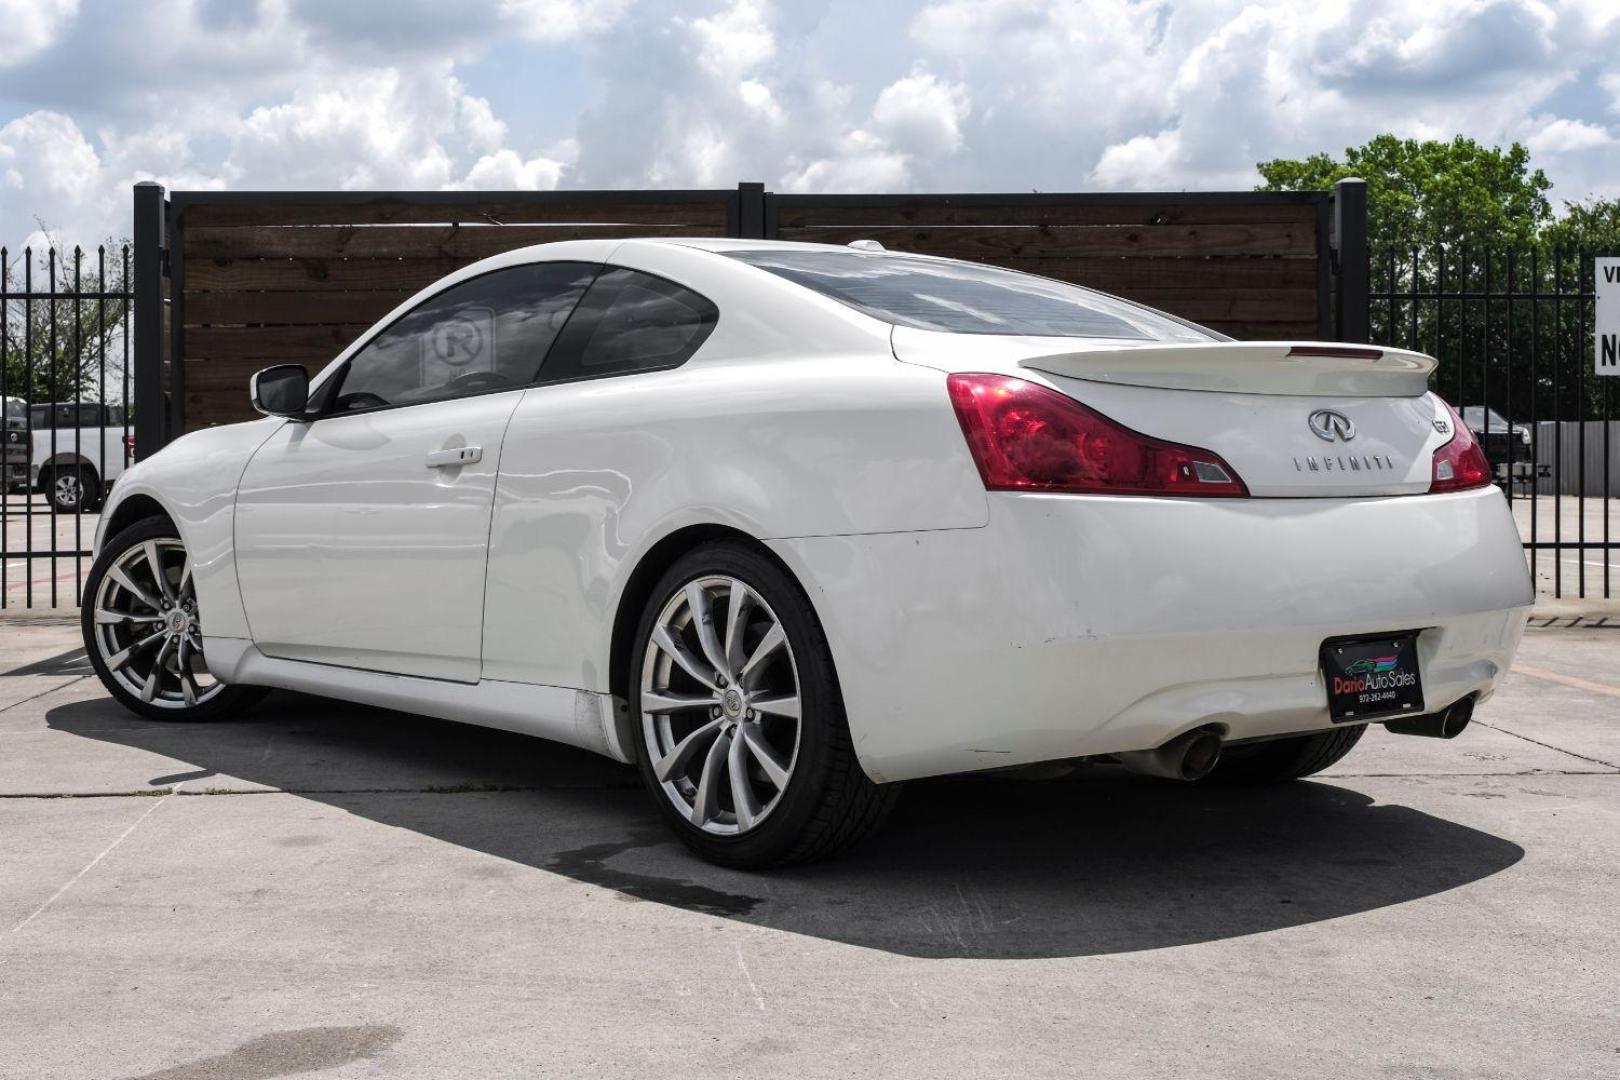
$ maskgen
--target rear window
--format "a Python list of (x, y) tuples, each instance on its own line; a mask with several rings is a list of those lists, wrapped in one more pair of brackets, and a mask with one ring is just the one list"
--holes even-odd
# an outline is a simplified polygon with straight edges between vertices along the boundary
[(888, 322), (912, 328), (974, 334), (1136, 339), (1153, 341), (1192, 342), (1227, 340), (1220, 334), (1169, 315), (1075, 285), (993, 267), (888, 254), (851, 251), (753, 250), (726, 253), (734, 258), (794, 282)]

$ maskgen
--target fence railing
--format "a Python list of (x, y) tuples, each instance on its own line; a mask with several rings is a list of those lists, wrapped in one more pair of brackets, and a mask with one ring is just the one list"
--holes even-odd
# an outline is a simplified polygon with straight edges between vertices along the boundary
[(0, 403), (4, 404), (0, 468), (0, 608), (79, 604), (101, 498), (132, 459), (131, 401), (131, 249), (99, 247), (95, 252), (24, 249), (19, 257), (0, 247)]
[(1592, 350), (1595, 315), (1594, 255), (1603, 253), (1539, 248), (1507, 252), (1458, 247), (1373, 252), (1368, 303), (1369, 341), (1422, 351), (1438, 358), (1433, 388), (1456, 406), (1484, 445), (1500, 485), (1513, 501), (1537, 586), (1557, 596), (1613, 596), (1615, 548), (1611, 497), (1620, 495), (1620, 474), (1614, 467), (1617, 436), (1610, 381), (1594, 375)]
[[(1364, 265), (1364, 199), (1359, 181), (1332, 192), (774, 196), (757, 183), (700, 191), (412, 192), (174, 192), (145, 181), (133, 187), (133, 245), (95, 254), (28, 251), (5, 267), (4, 326), (7, 364), (21, 416), (19, 470), (5, 497), (0, 606), (77, 603), (90, 552), (97, 500), (129, 460), (132, 428), (140, 455), (150, 454), (189, 429), (252, 418), (246, 391), (252, 371), (278, 361), (324, 365), (378, 316), (425, 285), (480, 257), (545, 240), (648, 235), (813, 236), (835, 240), (841, 229), (880, 234), (903, 249), (933, 250), (1098, 285), (1247, 337), (1334, 337), (1332, 318), (1332, 244), (1339, 264)], [(86, 428), (119, 436), (92, 451)], [(38, 412), (47, 405), (89, 406), (102, 411)]]
[[(1282, 271), (1297, 272), (1302, 314), (1296, 337), (1326, 325), (1329, 297), (1337, 336), (1419, 349), (1439, 358), (1434, 388), (1459, 407), (1480, 436), (1514, 508), (1539, 588), (1556, 596), (1615, 596), (1614, 510), (1620, 509), (1620, 432), (1608, 379), (1592, 375), (1593, 252), (1446, 249), (1366, 252), (1363, 190), (1346, 181), (1327, 200), (1292, 207), (1236, 197), (1059, 197), (961, 196), (823, 197), (795, 202), (743, 184), (722, 203), (725, 231), (761, 235), (784, 228), (881, 227), (936, 243), (979, 243), (986, 261), (1042, 260), (1041, 271), (1072, 274), (1115, 292), (1159, 290), (1146, 298), (1172, 308), (1177, 288), (1204, 304), (1211, 289), (1233, 293), (1226, 315), (1237, 319), (1249, 289), (1262, 301)], [(218, 389), (202, 378), (223, 363), (203, 356), (203, 344), (287, 334), (288, 312), (315, 299), (353, 299), (341, 282), (264, 278), (308, 270), (309, 252), (205, 249), (206, 244), (340, 240), (349, 233), (401, 243), (434, 230), (266, 228), (255, 214), (313, 213), (439, 219), (446, 196), (386, 196), (177, 196), (173, 204), (155, 184), (136, 186), (134, 244), (95, 249), (0, 251), (0, 396), (6, 403), (0, 531), (0, 607), (76, 604), (89, 558), (98, 500), (132, 458), (137, 427), (144, 453), (189, 427), (185, 406), (200, 414), (214, 393), (245, 402), (246, 373), (259, 358), (233, 366)], [(647, 230), (620, 202), (641, 200), (641, 217), (698, 212), (671, 198), (694, 193), (577, 193), (553, 206), (536, 194), (515, 207), (522, 214), (597, 233)], [(1092, 246), (1136, 234), (1153, 239), (1153, 253), (1105, 260)], [(321, 266), (368, 274), (382, 253), (333, 248)], [(276, 308), (219, 331), (221, 289), (234, 304)], [(179, 334), (167, 330), (175, 288), (193, 301)], [(1209, 215), (1230, 215), (1219, 257), (1210, 253)], [(190, 282), (169, 273), (190, 244), (200, 267)], [(436, 248), (414, 260), (389, 250), (389, 274), (444, 254)], [(186, 232), (180, 211), (206, 208), (217, 217)], [(457, 218), (486, 196), (457, 195)], [(1299, 222), (1261, 220), (1298, 208)], [(1175, 278), (1196, 261), (1197, 281)], [(1314, 237), (1314, 247), (1293, 234), (1302, 227)], [(1333, 239), (1331, 277), (1325, 243)]]

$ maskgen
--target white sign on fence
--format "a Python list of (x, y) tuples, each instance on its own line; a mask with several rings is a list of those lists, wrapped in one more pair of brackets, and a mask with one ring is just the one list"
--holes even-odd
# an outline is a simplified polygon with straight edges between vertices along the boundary
[(1620, 257), (1595, 258), (1596, 302), (1595, 306), (1596, 326), (1594, 341), (1595, 374), (1602, 376), (1620, 376)]

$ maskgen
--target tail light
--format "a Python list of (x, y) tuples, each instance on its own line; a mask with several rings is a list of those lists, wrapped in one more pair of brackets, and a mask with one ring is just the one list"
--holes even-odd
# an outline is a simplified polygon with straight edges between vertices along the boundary
[(1434, 452), (1430, 493), (1438, 493), (1462, 490), (1484, 486), (1491, 482), (1491, 467), (1478, 441), (1453, 407), (1442, 399), (1437, 398), (1451, 419), (1452, 438)]
[(123, 442), (126, 463), (133, 461), (135, 452), (135, 437), (132, 435), (124, 435)]
[(1219, 456), (1207, 450), (1163, 441), (1135, 432), (1054, 390), (1008, 376), (975, 373), (949, 375), (948, 386), (954, 408), (987, 489), (1081, 494), (1245, 497), (1246, 486)]

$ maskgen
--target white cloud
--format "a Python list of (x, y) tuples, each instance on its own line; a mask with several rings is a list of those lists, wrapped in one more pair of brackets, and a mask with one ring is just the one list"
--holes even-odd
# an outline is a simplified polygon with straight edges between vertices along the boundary
[(253, 110), (237, 129), (224, 171), (233, 180), (276, 175), (279, 186), (298, 188), (337, 187), (342, 189), (440, 187), (453, 180), (450, 156), (438, 140), (454, 129), (458, 115), (457, 84), (440, 73), (407, 78), (393, 68), (345, 75), (307, 92), (298, 92), (289, 102)]
[(1182, 173), (1182, 141), (1180, 130), (1170, 129), (1157, 134), (1136, 136), (1105, 148), (1090, 177), (1101, 187), (1113, 190), (1134, 188), (1163, 190), (1176, 187)]
[[(697, 59), (700, 66), (711, 75), (721, 79), (730, 79), (753, 70), (772, 57), (775, 52), (775, 38), (766, 22), (764, 8), (758, 0), (736, 0), (731, 6), (709, 17), (693, 19), (687, 23), (697, 44)], [(687, 20), (676, 20), (679, 25)]]
[(756, 79), (746, 79), (737, 84), (737, 91), (739, 99), (750, 112), (774, 124), (779, 123), (785, 118), (785, 113), (777, 102), (769, 87)]
[(1620, 5), (1613, 0), (1320, 0), (941, 0), (889, 6), (865, 0), (403, 0), (382, 5), (356, 0), (154, 0), (77, 15), (74, 0), (0, 0), (0, 97), (15, 109), (0, 115), (0, 244), (25, 235), (38, 214), (75, 239), (128, 231), (129, 183), (150, 176), (183, 188), (726, 187), (748, 178), (784, 191), (1174, 189), (1246, 188), (1256, 182), (1255, 161), (1353, 146), (1384, 130), (1416, 138), (1467, 134), (1489, 144), (1524, 140), (1555, 181), (1555, 199), (1620, 192), (1620, 77), (1605, 72), (1620, 43)]
[(93, 183), (100, 165), (96, 152), (70, 117), (50, 111), (38, 111), (19, 118), (0, 128), (0, 171), (5, 187), (19, 192), (37, 190), (71, 199), (81, 197), (88, 185)]
[[(0, 247), (10, 246), (14, 252), (29, 246), (37, 248), (52, 242), (43, 231), (64, 220), (79, 220), (102, 169), (95, 150), (71, 118), (58, 112), (38, 111), (24, 115), (0, 127), (0, 206), (28, 207), (27, 216), (4, 214), (9, 231), (0, 237)], [(70, 247), (76, 236), (67, 240)]]
[(1610, 100), (1607, 110), (1612, 113), (1620, 114), (1620, 71), (1603, 75), (1599, 79), (1600, 86), (1609, 94)]
[(837, 192), (882, 192), (903, 189), (908, 180), (908, 163), (904, 155), (889, 149), (866, 133), (858, 130), (849, 134), (836, 156), (816, 160), (784, 177), (783, 190), (796, 193)]
[(1613, 144), (1616, 140), (1608, 130), (1598, 125), (1570, 119), (1553, 119), (1529, 135), (1527, 145), (1533, 154), (1556, 154), (1582, 151)]
[(619, 20), (631, 5), (630, 0), (500, 0), (498, 7), (500, 16), (512, 21), (527, 40), (550, 43), (564, 42), (606, 30)]
[[(920, 67), (885, 87), (877, 94), (869, 114), (859, 125), (846, 127), (829, 140), (828, 152), (790, 170), (782, 180), (786, 190), (800, 192), (844, 190), (868, 192), (901, 189), (912, 183), (924, 168), (951, 156), (963, 146), (961, 125), (971, 109), (967, 87), (944, 82)], [(827, 87), (829, 98), (847, 103), (849, 95)]]
[(510, 149), (502, 149), (479, 158), (463, 179), (448, 186), (474, 190), (553, 190), (558, 187), (567, 165), (562, 161), (542, 156), (526, 160)]
[(966, 85), (945, 83), (925, 70), (917, 69), (911, 74), (885, 87), (879, 95), (872, 111), (873, 126), (897, 147), (922, 155), (956, 152), (963, 144), (961, 125), (970, 110), (970, 96)]
[(49, 47), (64, 26), (78, 14), (79, 0), (0, 0), (0, 67), (19, 62)]

